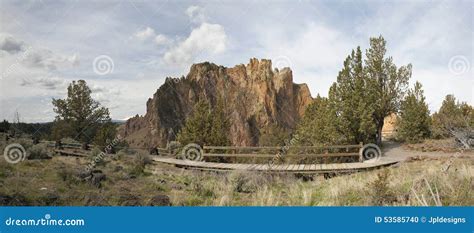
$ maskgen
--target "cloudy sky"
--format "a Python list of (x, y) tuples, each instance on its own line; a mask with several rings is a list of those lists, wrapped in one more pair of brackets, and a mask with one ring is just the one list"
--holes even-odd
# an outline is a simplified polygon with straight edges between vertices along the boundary
[(474, 94), (473, 76), (474, 30), (473, 1), (467, 1), (348, 1), (259, 1), (255, 0), (245, 1), (154, 1), (150, 0), (58, 1), (22, 1), (0, 0), (0, 60), (1, 64), (0, 89), (0, 119), (12, 120), (15, 112), (19, 112), (22, 120), (28, 122), (41, 122), (54, 120), (51, 98), (64, 98), (67, 84), (73, 80), (85, 79), (91, 87), (95, 98), (110, 109), (113, 119), (125, 119), (136, 114), (145, 114), (145, 102), (167, 78), (186, 75), (192, 63), (207, 61), (226, 66), (247, 63), (251, 57), (272, 59), (275, 67), (291, 66), (295, 82), (308, 84), (314, 97), (318, 93), (326, 97), (329, 86), (335, 79), (345, 57), (358, 45), (367, 50), (369, 37), (383, 35), (388, 42), (388, 55), (392, 56), (397, 65), (413, 64), (412, 82), (418, 80), (423, 84), (431, 111), (438, 109), (445, 94), (454, 94), (458, 99), (473, 104)]

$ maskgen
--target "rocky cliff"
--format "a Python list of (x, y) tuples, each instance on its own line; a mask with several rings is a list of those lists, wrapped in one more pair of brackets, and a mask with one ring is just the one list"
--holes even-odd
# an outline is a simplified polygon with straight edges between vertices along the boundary
[(121, 134), (131, 145), (144, 147), (157, 146), (164, 147), (168, 141), (174, 140), (176, 135), (185, 122), (186, 118), (192, 113), (194, 105), (201, 99), (208, 100), (213, 107), (219, 98), (223, 98), (225, 102), (225, 108), (230, 120), (231, 128), (229, 134), (230, 139), (233, 145), (257, 145), (261, 130), (271, 125), (278, 125), (289, 130), (293, 129), (304, 112), (307, 105), (311, 104), (312, 98), (306, 84), (294, 84), (291, 68), (273, 69), (270, 60), (252, 58), (247, 65), (239, 65), (229, 68), (206, 62), (192, 65), (189, 73), (186, 77), (178, 78), (167, 78), (165, 82), (147, 102), (147, 113), (143, 116), (136, 116), (128, 120), (121, 130)]

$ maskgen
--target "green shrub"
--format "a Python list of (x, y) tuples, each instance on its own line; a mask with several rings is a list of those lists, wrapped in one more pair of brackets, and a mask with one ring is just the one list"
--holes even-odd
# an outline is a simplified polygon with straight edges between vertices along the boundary
[(390, 188), (389, 184), (390, 176), (390, 171), (387, 169), (383, 170), (377, 174), (377, 179), (376, 179), (370, 183), (369, 184), (369, 193), (372, 206), (373, 205), (377, 206), (386, 205), (392, 203), (396, 199), (393, 193)]
[(106, 163), (105, 162), (104, 157), (105, 155), (103, 151), (102, 151), (98, 148), (94, 148), (92, 151), (90, 156), (89, 157), (90, 160), (94, 162), (95, 166), (105, 166)]
[(425, 102), (425, 98), (423, 92), (421, 84), (417, 81), (413, 89), (409, 90), (407, 95), (401, 103), (400, 110), (400, 115), (397, 121), (397, 139), (403, 141), (411, 143), (415, 143), (420, 142), (429, 137), (431, 133), (431, 123), (430, 112), (428, 106)]
[(137, 176), (144, 175), (145, 173), (145, 168), (147, 164), (151, 164), (152, 160), (149, 156), (150, 155), (139, 153), (134, 158), (132, 162), (131, 168), (129, 172), (129, 175)]
[(28, 156), (27, 158), (31, 160), (36, 159), (48, 159), (52, 157), (52, 153), (47, 149), (46, 145), (42, 144), (32, 145), (28, 150)]

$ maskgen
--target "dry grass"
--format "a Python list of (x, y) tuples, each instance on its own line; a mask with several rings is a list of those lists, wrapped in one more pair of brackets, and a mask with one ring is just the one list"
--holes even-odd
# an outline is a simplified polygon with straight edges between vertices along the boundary
[(449, 206), (474, 205), (473, 192), (474, 186), (473, 175), (473, 158), (460, 158), (454, 159), (448, 171), (443, 173), (443, 169), (449, 158), (407, 162), (397, 167), (338, 176), (327, 180), (320, 176), (315, 176), (310, 179), (298, 178), (294, 175), (275, 175), (246, 172), (234, 172), (222, 173), (185, 170), (166, 165), (150, 164), (148, 159), (135, 153), (122, 153), (113, 157), (107, 157), (105, 162), (96, 167), (107, 176), (99, 188), (77, 178), (77, 174), (84, 169), (88, 161), (87, 158), (61, 157), (56, 156), (49, 160), (27, 160), (15, 165), (9, 164), (0, 158), (0, 205), (110, 205), (114, 206), (129, 205), (149, 205), (150, 201), (158, 195), (167, 195), (174, 206), (342, 206), (361, 206), (380, 205), (403, 206), (438, 205)]
[(423, 142), (419, 143), (408, 143), (403, 145), (407, 149), (425, 152), (432, 152), (436, 151), (441, 152), (451, 153), (459, 151), (459, 145), (456, 143), (454, 138), (449, 138), (445, 139), (427, 139)]

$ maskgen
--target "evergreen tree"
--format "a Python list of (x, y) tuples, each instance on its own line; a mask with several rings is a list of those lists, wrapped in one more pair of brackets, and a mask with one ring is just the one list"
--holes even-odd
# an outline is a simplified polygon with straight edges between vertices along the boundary
[(217, 103), (215, 107), (211, 113), (211, 128), (210, 137), (207, 143), (210, 145), (223, 146), (230, 145), (231, 143), (227, 135), (229, 134), (230, 127), (230, 123), (226, 112), (223, 98), (218, 98)]
[(177, 136), (179, 142), (184, 145), (191, 143), (196, 143), (200, 145), (211, 145), (220, 146), (229, 145), (230, 143), (228, 136), (230, 126), (227, 117), (223, 100), (219, 99), (214, 109), (212, 109), (209, 103), (205, 100), (201, 100), (194, 106), (194, 110), (190, 117), (186, 120), (185, 124), (180, 131)]
[(290, 136), (289, 132), (282, 127), (276, 124), (271, 124), (260, 131), (260, 135), (258, 144), (260, 145), (258, 146), (284, 146), (285, 144), (285, 140), (287, 140)]
[(345, 138), (344, 143), (352, 143), (356, 144), (360, 142), (365, 142), (374, 141), (375, 129), (372, 118), (373, 110), (373, 104), (369, 102), (369, 97), (367, 82), (363, 68), (362, 53), (359, 47), (349, 55), (344, 62), (343, 68), (339, 73), (336, 81), (330, 91), (329, 96), (329, 101), (335, 110), (337, 117), (337, 131)]
[(193, 113), (191, 115), (186, 121), (185, 124), (180, 131), (177, 136), (178, 141), (183, 145), (191, 143), (196, 143), (200, 145), (204, 145), (210, 133), (209, 131), (211, 123), (211, 110), (209, 105), (206, 101), (200, 100), (194, 107)]
[(397, 136), (400, 140), (405, 141), (412, 142), (410, 143), (418, 142), (430, 136), (430, 131), (431, 121), (430, 114), (428, 106), (425, 101), (425, 97), (423, 93), (422, 86), (419, 82), (416, 82), (413, 89), (409, 90), (407, 95), (401, 103), (400, 110), (400, 116), (397, 122)]
[(399, 105), (404, 96), (408, 86), (408, 82), (411, 77), (412, 72), (412, 68), (411, 64), (398, 68), (393, 62), (392, 57), (385, 58), (386, 50), (386, 42), (382, 36), (377, 37), (379, 38), (370, 38), (370, 47), (366, 53), (365, 67), (364, 67), (368, 82), (367, 92), (371, 95), (366, 101), (374, 106), (373, 118), (376, 128), (376, 140), (377, 144), (381, 144), (383, 126), (385, 117), (397, 112), (399, 109)]
[(454, 130), (474, 127), (474, 112), (472, 107), (466, 103), (459, 103), (453, 95), (447, 95), (443, 101), (442, 105), (438, 112), (434, 113), (432, 117), (433, 125), (433, 137), (437, 138), (451, 137), (451, 130)]
[[(314, 140), (305, 144), (332, 143), (347, 143), (372, 142), (381, 143), (381, 133), (385, 118), (391, 114), (398, 111), (400, 102), (403, 98), (408, 87), (408, 81), (411, 76), (411, 64), (397, 68), (391, 57), (385, 58), (386, 43), (382, 36), (375, 38), (370, 38), (370, 47), (367, 51), (364, 63), (360, 46), (345, 59), (336, 81), (330, 88), (328, 98), (321, 98), (308, 108), (298, 129), (299, 133), (306, 136), (304, 140)], [(303, 129), (304, 124), (307, 130)]]
[[(94, 141), (95, 145), (99, 146), (100, 150), (104, 151), (107, 146), (113, 147), (112, 142), (116, 137), (117, 132), (115, 123), (110, 122), (106, 122), (108, 123), (103, 124), (97, 132), (95, 136)], [(114, 153), (114, 150), (111, 150), (110, 153)]]
[(329, 144), (340, 143), (345, 140), (337, 130), (336, 127), (336, 115), (335, 110), (331, 108), (328, 99), (329, 98), (321, 97), (318, 95), (314, 101), (308, 106), (302, 119), (299, 123), (296, 130), (296, 137), (294, 137), (298, 139), (295, 144), (302, 145), (314, 145)]
[(77, 80), (79, 81), (74, 81), (67, 87), (67, 97), (64, 99), (53, 99), (54, 110), (57, 114), (53, 128), (53, 132), (57, 133), (57, 136), (69, 136), (82, 142), (84, 148), (87, 148), (87, 144), (91, 142), (95, 135), (97, 129), (105, 123), (110, 122), (109, 111), (107, 108), (101, 106), (99, 102), (95, 101), (91, 96), (91, 91), (84, 80)]

